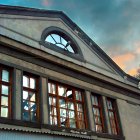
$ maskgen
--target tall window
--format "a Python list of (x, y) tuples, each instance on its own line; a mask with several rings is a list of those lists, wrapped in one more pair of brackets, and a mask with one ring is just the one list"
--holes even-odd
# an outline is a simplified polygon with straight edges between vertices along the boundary
[(104, 132), (104, 124), (102, 111), (101, 96), (94, 94), (92, 94), (92, 107), (94, 115), (95, 128), (96, 132)]
[(110, 122), (112, 133), (113, 134), (117, 135), (119, 132), (118, 127), (118, 123), (117, 119), (116, 110), (115, 100), (108, 98), (107, 99), (107, 105), (108, 111)]
[(11, 74), (9, 69), (3, 66), (0, 66), (0, 117), (4, 117), (6, 118), (10, 117), (11, 113)]
[(38, 88), (38, 82), (37, 78), (29, 74), (24, 74), (23, 77), (23, 85), (22, 100), (22, 116), (23, 120), (28, 121), (34, 122), (38, 120), (38, 114), (39, 116), (38, 111), (39, 107), (37, 106), (38, 100), (37, 102)]
[(85, 129), (86, 127), (86, 121), (84, 111), (84, 103), (83, 96), (81, 91), (75, 88), (64, 85), (57, 83), (53, 82), (49, 82), (48, 85), (49, 98), (50, 112), (50, 124), (59, 126), (60, 127), (62, 126), (74, 128)]

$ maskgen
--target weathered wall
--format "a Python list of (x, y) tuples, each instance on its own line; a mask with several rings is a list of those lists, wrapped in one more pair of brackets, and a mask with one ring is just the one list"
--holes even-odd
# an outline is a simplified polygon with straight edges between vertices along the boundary
[(140, 101), (138, 106), (138, 104), (134, 104), (134, 102), (132, 103), (133, 102), (129, 102), (119, 99), (118, 100), (117, 104), (118, 102), (119, 112), (120, 118), (122, 123), (122, 127), (124, 134), (126, 138), (126, 140), (140, 140)]

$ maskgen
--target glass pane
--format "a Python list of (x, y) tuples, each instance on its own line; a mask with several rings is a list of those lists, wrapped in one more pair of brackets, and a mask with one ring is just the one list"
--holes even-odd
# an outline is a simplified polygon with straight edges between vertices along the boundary
[(55, 84), (49, 83), (48, 84), (48, 89), (49, 93), (54, 94), (56, 93), (56, 88)]
[(100, 113), (98, 108), (93, 108), (94, 115), (100, 116)]
[(68, 102), (68, 109), (74, 110), (74, 104), (72, 102)]
[(66, 126), (67, 124), (67, 118), (63, 118), (65, 117), (61, 118), (60, 117), (61, 126)]
[(60, 99), (59, 102), (60, 109), (61, 108), (67, 108), (67, 107), (66, 103), (64, 99)]
[(61, 44), (56, 44), (57, 46), (63, 49), (66, 48)]
[(84, 116), (83, 113), (79, 112), (78, 113), (78, 120), (84, 120)]
[(25, 87), (29, 87), (29, 78), (27, 76), (23, 76), (23, 86)]
[(32, 111), (36, 111), (36, 103), (30, 102), (30, 110)]
[(2, 94), (8, 95), (9, 87), (4, 85), (2, 85)]
[(8, 106), (8, 97), (2, 96), (1, 97), (1, 105)]
[(36, 101), (35, 97), (35, 93), (30, 92), (29, 95), (29, 97), (30, 101), (34, 101), (35, 102)]
[(27, 91), (23, 91), (23, 99), (28, 100), (28, 92)]
[(101, 124), (101, 120), (100, 117), (96, 116), (95, 117), (95, 123)]
[(114, 113), (113, 112), (109, 112), (109, 115), (110, 119), (114, 119)]
[(9, 72), (6, 70), (2, 70), (2, 81), (9, 82)]
[(83, 112), (83, 109), (82, 104), (77, 104), (77, 111)]
[(52, 97), (49, 97), (49, 105), (56, 106), (56, 98)]
[(31, 121), (35, 122), (37, 119), (37, 117), (36, 112), (32, 111), (31, 112)]
[(94, 95), (92, 95), (92, 104), (98, 106), (98, 97)]
[(23, 102), (22, 106), (23, 104), (22, 108), (25, 110), (29, 110), (29, 102), (27, 100), (23, 100)]
[(8, 117), (8, 108), (4, 107), (1, 107), (1, 117)]
[(112, 103), (109, 99), (107, 102), (108, 109), (112, 109), (111, 110), (113, 109), (112, 104)]
[(59, 96), (63, 96), (66, 97), (66, 88), (65, 88), (62, 86), (58, 86), (58, 94)]
[(50, 109), (50, 113), (51, 115), (55, 115), (56, 116), (57, 115), (57, 111), (55, 107), (52, 106)]
[(75, 118), (75, 114), (74, 111), (69, 111), (69, 118)]
[(53, 125), (57, 125), (57, 117), (53, 116), (50, 116), (50, 124)]
[(60, 109), (60, 116), (62, 117), (66, 117), (67, 113), (66, 109)]
[(74, 98), (73, 97), (72, 90), (67, 90), (67, 97), (70, 99)]
[(36, 82), (35, 84), (35, 79), (31, 78), (30, 79), (30, 88), (35, 89), (36, 88), (35, 86)]
[(25, 111), (23, 113), (23, 120), (28, 121), (30, 120), (30, 116), (29, 112)]
[(61, 43), (65, 46), (66, 46), (67, 42), (64, 38), (61, 37)]
[(79, 121), (79, 128), (81, 129), (85, 129), (85, 123), (83, 121)]
[(74, 53), (74, 51), (70, 45), (68, 45), (67, 48), (68, 51), (72, 53)]
[(75, 120), (74, 119), (70, 119), (69, 121), (71, 129), (72, 128), (76, 128)]
[(96, 125), (96, 131), (98, 132), (102, 132), (102, 126), (100, 125)]
[(81, 92), (79, 91), (75, 91), (76, 96), (76, 100), (82, 101), (82, 99)]
[(46, 36), (48, 37), (44, 40), (50, 43), (55, 44), (55, 42), (51, 36), (49, 35), (50, 36)]
[(56, 42), (59, 43), (60, 43), (60, 36), (56, 34), (51, 34), (51, 35)]

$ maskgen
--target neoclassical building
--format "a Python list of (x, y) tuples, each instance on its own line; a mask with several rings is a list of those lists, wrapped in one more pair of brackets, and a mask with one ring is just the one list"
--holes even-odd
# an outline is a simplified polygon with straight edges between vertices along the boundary
[(28, 139), (39, 140), (77, 140), (81, 139), (102, 140), (140, 140), (140, 84), (138, 80), (122, 71), (102, 49), (89, 37), (68, 17), (63, 12), (55, 11), (49, 11), (37, 9), (0, 5), (0, 139), (11, 140), (11, 139), (18, 140)]

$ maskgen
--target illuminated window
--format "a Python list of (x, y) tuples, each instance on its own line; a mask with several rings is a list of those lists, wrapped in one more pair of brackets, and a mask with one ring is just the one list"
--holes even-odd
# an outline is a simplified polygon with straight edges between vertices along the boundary
[(9, 118), (11, 114), (11, 80), (10, 76), (11, 78), (11, 73), (9, 69), (5, 67), (1, 66), (0, 67), (0, 117), (2, 117)]
[(92, 94), (92, 107), (94, 115), (95, 128), (96, 132), (104, 132), (104, 125), (103, 116), (102, 109), (101, 100), (101, 96), (94, 94)]
[(112, 133), (113, 134), (117, 135), (119, 132), (118, 127), (118, 123), (117, 119), (116, 110), (115, 100), (108, 98), (107, 99), (107, 105), (108, 111), (110, 122)]
[(38, 110), (39, 106), (38, 108), (37, 104), (38, 86), (37, 88), (38, 83), (37, 78), (29, 74), (24, 74), (23, 77), (23, 85), (22, 100), (22, 116), (23, 120), (27, 121), (31, 121), (34, 122), (38, 120)]
[(53, 34), (49, 34), (46, 38), (45, 41), (53, 44), (56, 45), (56, 46), (61, 48), (69, 52), (74, 53), (75, 53), (75, 52), (72, 46), (72, 42), (64, 37), (63, 38), (60, 34), (52, 33)]
[(61, 126), (73, 128), (85, 129), (86, 127), (86, 121), (84, 111), (84, 105), (83, 96), (81, 91), (76, 89), (75, 88), (60, 84), (53, 82), (49, 82), (48, 85), (49, 98), (50, 112), (50, 124), (60, 126), (61, 128)]

